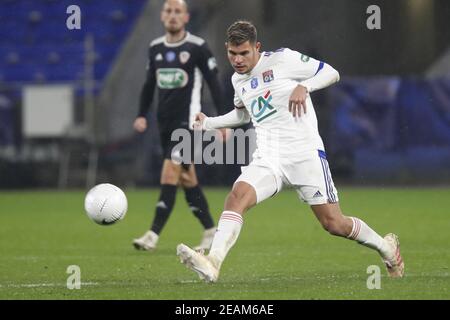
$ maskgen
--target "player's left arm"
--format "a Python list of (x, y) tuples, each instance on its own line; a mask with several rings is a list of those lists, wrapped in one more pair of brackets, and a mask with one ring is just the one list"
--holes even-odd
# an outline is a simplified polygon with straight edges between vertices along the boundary
[(218, 114), (223, 114), (231, 110), (225, 106), (222, 87), (220, 84), (218, 74), (218, 69), (216, 60), (205, 41), (199, 48), (199, 54), (198, 58), (197, 65), (201, 71), (205, 80), (209, 87), (214, 104)]
[(289, 100), (289, 110), (293, 115), (295, 117), (301, 115), (301, 108), (306, 114), (306, 99), (310, 93), (327, 87), (339, 81), (340, 77), (339, 73), (333, 67), (326, 63), (288, 49), (289, 51), (286, 55), (289, 62), (291, 72), (293, 73), (293, 78), (299, 82), (298, 86), (293, 91)]

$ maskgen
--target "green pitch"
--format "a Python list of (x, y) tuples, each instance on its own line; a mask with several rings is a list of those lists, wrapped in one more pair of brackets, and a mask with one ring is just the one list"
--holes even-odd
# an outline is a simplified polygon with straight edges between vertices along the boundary
[[(179, 192), (175, 209), (160, 239), (160, 247), (154, 252), (135, 251), (130, 242), (133, 238), (139, 236), (148, 228), (158, 196), (158, 190), (126, 190), (129, 202), (129, 210), (124, 220), (113, 226), (98, 226), (88, 219), (83, 210), (84, 192), (0, 192), (0, 299), (450, 299), (450, 190), (442, 188), (430, 189), (380, 189), (340, 188), (341, 205), (346, 214), (360, 217), (381, 234), (394, 232), (399, 235), (407, 275), (402, 279), (389, 279), (377, 253), (354, 242), (330, 236), (323, 230), (306, 205), (298, 201), (295, 192), (285, 191), (251, 210), (246, 216), (240, 238), (223, 265), (219, 282), (215, 284), (201, 283), (196, 275), (180, 264), (175, 254), (176, 245), (181, 242), (194, 246), (200, 240), (201, 227), (186, 205), (183, 193)], [(216, 221), (220, 214), (227, 189), (207, 189), (206, 194)], [(367, 268), (373, 264), (381, 268), (381, 289), (368, 290), (367, 285)], [(69, 275), (66, 271), (69, 265), (78, 265), (81, 271), (81, 289), (69, 290), (66, 285)]]

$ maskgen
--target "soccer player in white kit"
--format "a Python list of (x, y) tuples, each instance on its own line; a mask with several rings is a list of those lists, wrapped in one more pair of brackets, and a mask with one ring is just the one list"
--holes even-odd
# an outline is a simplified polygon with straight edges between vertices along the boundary
[(220, 268), (227, 254), (238, 238), (243, 222), (243, 215), (248, 209), (280, 192), (283, 186), (293, 187), (297, 192), (301, 200), (308, 204), (326, 231), (333, 235), (348, 238), (379, 252), (391, 277), (403, 277), (404, 265), (400, 254), (398, 237), (390, 232), (383, 238), (359, 218), (343, 216), (339, 206), (338, 196), (332, 179), (312, 102), (309, 94), (339, 81), (339, 73), (329, 65), (292, 50), (285, 48), (270, 52), (259, 52), (261, 45), (257, 40), (257, 29), (248, 21), (237, 21), (231, 25), (227, 31), (226, 47), (229, 60), (235, 72), (231, 79), (235, 90), (235, 109), (228, 114), (216, 117), (208, 117), (202, 113), (197, 115), (195, 127), (206, 130), (235, 127), (252, 121), (256, 131), (257, 147), (250, 165), (243, 168), (225, 202), (224, 208), (208, 255), (195, 251), (183, 244), (177, 245), (177, 254), (182, 262), (207, 282), (217, 282)]

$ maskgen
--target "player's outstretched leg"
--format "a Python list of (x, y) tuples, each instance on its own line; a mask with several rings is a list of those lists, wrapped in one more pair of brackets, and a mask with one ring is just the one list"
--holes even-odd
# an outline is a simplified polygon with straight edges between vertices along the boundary
[(322, 225), (330, 234), (343, 237), (354, 240), (363, 245), (378, 251), (381, 256), (383, 261), (386, 265), (389, 276), (394, 277), (402, 277), (404, 273), (404, 263), (400, 254), (400, 247), (398, 237), (394, 234), (390, 233), (383, 238), (366, 224), (364, 221), (354, 217), (347, 217), (342, 214), (338, 203), (330, 203), (321, 205), (313, 205), (311, 208)]
[(201, 279), (209, 282), (213, 282), (217, 281), (221, 265), (227, 254), (238, 238), (243, 222), (242, 216), (238, 213), (231, 211), (224, 211), (220, 217), (216, 233), (215, 233), (209, 255), (206, 256), (201, 252), (196, 251), (181, 243), (177, 248), (177, 254), (180, 258), (180, 261), (186, 265), (189, 268), (197, 273)]
[(249, 208), (256, 204), (256, 193), (250, 185), (244, 182), (237, 182), (228, 196), (225, 204), (225, 208), (219, 220), (216, 233), (215, 233), (209, 254), (206, 256), (190, 248), (183, 244), (178, 245), (177, 250), (177, 254), (180, 258), (181, 262), (198, 274), (201, 279), (210, 282), (214, 282), (218, 279), (220, 268), (225, 258), (229, 251), (236, 242), (242, 227), (243, 221), (241, 212), (245, 212)]
[(177, 254), (180, 258), (180, 262), (185, 264), (189, 268), (198, 274), (201, 279), (207, 282), (216, 282), (218, 278), (219, 274), (219, 266), (208, 256), (206, 256), (201, 253), (190, 248), (184, 244), (179, 244), (177, 247)]

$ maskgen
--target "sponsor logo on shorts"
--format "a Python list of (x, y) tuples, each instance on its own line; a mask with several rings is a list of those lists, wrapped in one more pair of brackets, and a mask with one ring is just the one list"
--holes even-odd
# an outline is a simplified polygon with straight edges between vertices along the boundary
[(323, 196), (320, 191), (318, 191), (314, 194), (313, 198), (323, 197)]

